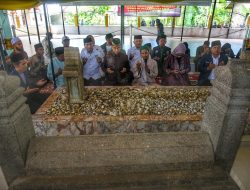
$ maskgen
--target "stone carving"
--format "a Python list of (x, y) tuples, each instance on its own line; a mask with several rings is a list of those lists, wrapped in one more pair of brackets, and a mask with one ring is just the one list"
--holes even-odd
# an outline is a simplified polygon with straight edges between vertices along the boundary
[(8, 184), (10, 184), (15, 178), (19, 176), (24, 175), (25, 171), (24, 169), (25, 165), (26, 155), (30, 139), (35, 136), (34, 128), (33, 128), (31, 116), (29, 108), (25, 103), (26, 99), (23, 95), (24, 88), (19, 87), (20, 81), (17, 77), (12, 76), (8, 76), (5, 72), (0, 72), (0, 146), (0, 164), (1, 166)]
[(65, 77), (68, 95), (69, 104), (70, 103), (79, 103), (83, 102), (84, 98), (84, 90), (83, 86), (84, 84), (83, 79), (82, 64), (80, 59), (79, 50), (78, 48), (74, 47), (67, 47), (69, 48), (65, 48), (64, 53), (65, 61), (65, 65), (63, 73), (64, 77)]
[(217, 67), (215, 71), (217, 78), (212, 82), (213, 86), (211, 90), (211, 96), (207, 100), (203, 119), (202, 124), (202, 130), (207, 131), (210, 135), (214, 149), (215, 153), (216, 160), (222, 163), (222, 164), (227, 171), (230, 171), (240, 143), (241, 137), (243, 133), (244, 129), (247, 124), (248, 113), (248, 109), (250, 104), (249, 100), (250, 92), (250, 74), (247, 68), (249, 63), (245, 60), (239, 60), (231, 59), (226, 67)]

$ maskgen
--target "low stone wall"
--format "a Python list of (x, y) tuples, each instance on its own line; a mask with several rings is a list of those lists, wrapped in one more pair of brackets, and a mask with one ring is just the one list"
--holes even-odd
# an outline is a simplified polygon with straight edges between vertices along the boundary
[[(145, 114), (141, 115), (136, 114), (132, 115), (102, 115), (95, 113), (92, 115), (84, 115), (73, 111), (73, 114), (64, 114), (57, 110), (61, 110), (60, 106), (55, 106), (58, 104), (62, 105), (63, 103), (58, 102), (58, 98), (62, 93), (58, 88), (33, 116), (33, 122), (37, 136), (62, 136), (79, 135), (102, 134), (129, 133), (139, 133), (162, 132), (191, 131), (200, 131), (201, 127), (202, 113), (197, 112), (194, 114), (183, 114), (170, 113), (163, 114), (165, 113), (150, 115)], [(207, 97), (207, 88), (193, 87), (179, 87), (185, 89), (195, 89), (191, 92), (200, 93), (199, 90), (202, 91), (200, 96), (190, 98), (189, 101), (191, 101), (189, 106), (186, 106), (194, 109), (200, 108), (200, 111), (202, 112), (206, 97)], [(164, 87), (157, 87), (161, 89), (171, 89), (172, 93), (178, 92), (178, 88)], [(186, 107), (181, 101), (177, 100), (182, 106)], [(188, 97), (182, 93), (186, 90), (182, 90), (180, 93), (186, 97)], [(68, 109), (66, 104), (62, 109)], [(174, 105), (178, 110), (178, 105)], [(107, 87), (108, 89), (112, 89), (112, 87)], [(72, 110), (65, 112), (70, 113)], [(137, 87), (138, 89), (142, 89), (141, 87)], [(136, 104), (136, 99), (133, 103)], [(157, 103), (160, 104), (160, 99)], [(170, 102), (171, 105), (175, 103)], [(102, 87), (104, 90), (106, 87)], [(175, 96), (179, 96), (176, 93)], [(109, 103), (110, 106), (113, 103)], [(174, 109), (172, 106), (170, 109)]]
[[(47, 114), (48, 110), (55, 101), (59, 94), (55, 91), (38, 111), (32, 117), (35, 130), (37, 136), (66, 136), (100, 134), (130, 133), (141, 133), (164, 132), (191, 131), (200, 131), (203, 114), (193, 115), (176, 115), (172, 116), (166, 115), (145, 115), (123, 116), (100, 116), (95, 115), (91, 116), (77, 115), (73, 115), (61, 116), (63, 115), (52, 116)], [(248, 122), (246, 127), (244, 131), (244, 135), (250, 135), (250, 113), (249, 115)]]

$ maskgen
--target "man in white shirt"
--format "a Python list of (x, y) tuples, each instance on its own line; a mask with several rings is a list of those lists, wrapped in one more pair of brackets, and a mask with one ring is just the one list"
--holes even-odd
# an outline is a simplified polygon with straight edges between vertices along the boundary
[(105, 55), (104, 52), (101, 47), (95, 44), (95, 40), (93, 36), (91, 35), (89, 35), (85, 38), (90, 38), (92, 40), (93, 44), (93, 49), (97, 50), (97, 52), (98, 50), (101, 55), (102, 60), (102, 62)]
[(84, 40), (84, 47), (81, 52), (81, 58), (83, 63), (83, 67), (84, 85), (87, 86), (100, 86), (101, 84), (101, 78), (103, 75), (104, 74), (101, 69), (101, 64), (103, 59), (102, 54), (98, 50), (94, 48), (94, 44), (91, 38), (90, 37), (86, 37)]
[(134, 40), (133, 42), (135, 46), (129, 49), (128, 49), (127, 53), (129, 60), (130, 68), (133, 68), (134, 65), (137, 60), (141, 58), (140, 48), (141, 48), (143, 40), (142, 39), (142, 35), (136, 35), (134, 36)]
[(204, 55), (200, 62), (200, 75), (198, 83), (199, 86), (211, 86), (211, 84), (210, 82), (216, 78), (214, 71), (214, 68), (218, 66), (223, 66), (227, 64), (228, 60), (227, 56), (226, 56), (223, 54), (221, 54), (221, 43), (218, 39), (217, 41), (213, 41), (211, 44), (211, 54)]

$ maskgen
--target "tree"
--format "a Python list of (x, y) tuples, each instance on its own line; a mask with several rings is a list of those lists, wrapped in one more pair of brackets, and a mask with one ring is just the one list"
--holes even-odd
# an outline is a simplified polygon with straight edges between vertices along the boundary
[[(78, 14), (80, 25), (83, 20), (84, 25), (102, 24), (104, 25), (104, 18), (105, 14), (110, 8), (110, 6), (86, 6), (84, 7), (79, 7), (79, 9)], [(72, 13), (67, 13), (65, 16), (69, 24), (74, 24), (74, 14)]]

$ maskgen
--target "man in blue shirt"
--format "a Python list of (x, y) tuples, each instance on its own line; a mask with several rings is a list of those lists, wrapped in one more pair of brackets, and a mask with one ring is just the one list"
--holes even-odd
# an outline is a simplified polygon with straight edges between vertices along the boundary
[(101, 68), (103, 57), (102, 53), (95, 48), (94, 49), (94, 44), (93, 40), (89, 37), (86, 37), (84, 40), (84, 47), (81, 52), (81, 57), (83, 65), (83, 69), (84, 85), (89, 86), (100, 86), (101, 84), (101, 77), (105, 76)]
[[(55, 76), (56, 86), (59, 87), (63, 86), (64, 84), (64, 78), (62, 74), (62, 72), (64, 68), (64, 47), (58, 47), (54, 49), (56, 50), (55, 51), (56, 57), (53, 58), (53, 63)], [(47, 69), (47, 77), (52, 81), (53, 81), (53, 77), (51, 63), (49, 63)]]

